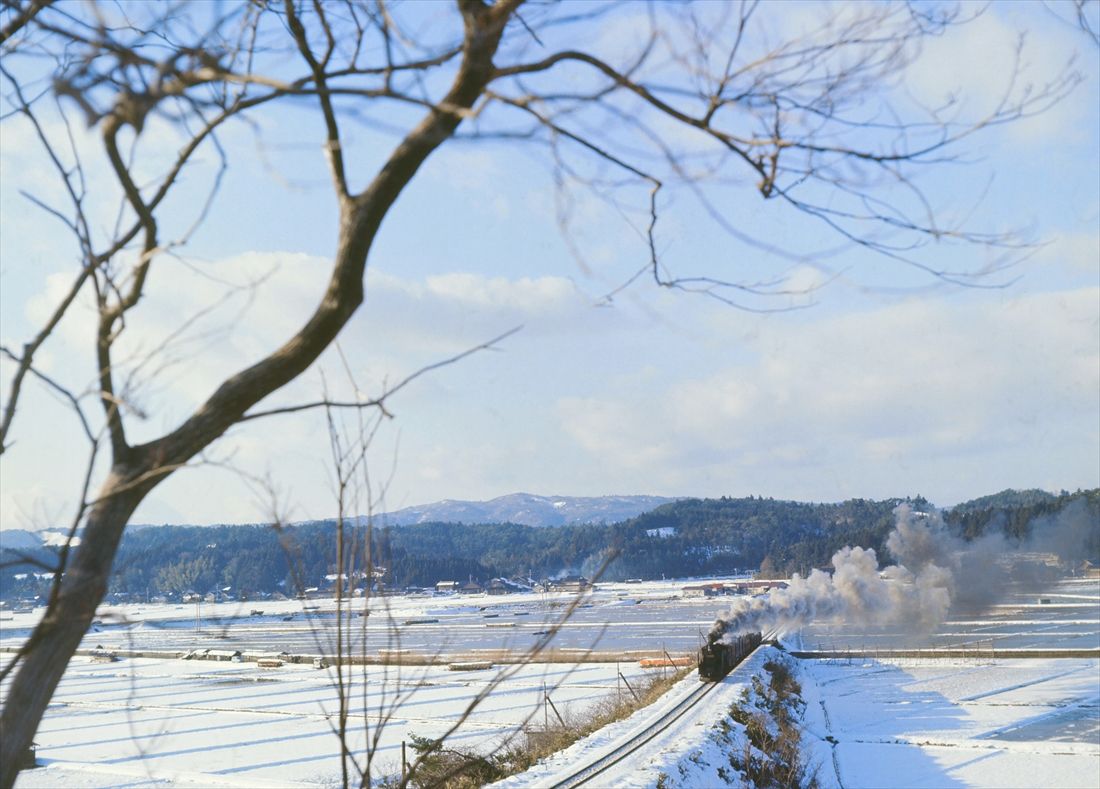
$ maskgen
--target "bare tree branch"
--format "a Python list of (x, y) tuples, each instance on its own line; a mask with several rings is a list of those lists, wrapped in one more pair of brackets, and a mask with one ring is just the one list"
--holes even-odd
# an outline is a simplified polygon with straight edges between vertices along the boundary
[[(59, 299), (25, 345), (0, 348), (14, 367), (0, 421), (0, 452), (7, 451), (29, 374), (74, 410), (92, 451), (46, 613), (3, 676), (11, 675), (0, 724), (0, 789), (12, 787), (19, 759), (104, 594), (125, 524), (155, 485), (190, 464), (235, 425), (268, 416), (326, 408), (338, 490), (351, 507), (355, 474), (367, 475), (363, 447), (389, 412), (387, 401), (422, 375), (498, 345), (512, 332), (415, 371), (370, 400), (334, 397), (261, 410), (259, 404), (307, 371), (334, 342), (363, 302), (368, 259), (383, 221), (429, 157), (450, 140), (527, 144), (553, 171), (561, 227), (570, 231), (569, 197), (582, 188), (609, 206), (638, 235), (637, 257), (604, 303), (642, 279), (755, 312), (797, 308), (806, 293), (770, 264), (825, 266), (842, 250), (863, 250), (942, 282), (990, 287), (1035, 246), (1020, 233), (974, 228), (969, 206), (948, 213), (918, 174), (960, 164), (963, 149), (993, 128), (1038, 114), (1068, 96), (1082, 78), (1069, 66), (1042, 85), (1023, 84), (1021, 54), (995, 107), (972, 117), (958, 99), (922, 108), (898, 86), (924, 41), (970, 21), (962, 12), (893, 2), (827, 9), (821, 25), (807, 34), (774, 37), (763, 22), (775, 7), (749, 0), (735, 4), (630, 4), (607, 2), (589, 8), (531, 2), (519, 16), (522, 0), (456, 0), (449, 16), (439, 13), (446, 33), (430, 38), (418, 29), (416, 13), (382, 0), (289, 0), (221, 6), (133, 3), (50, 4), (49, 0), (2, 0), (6, 118), (28, 123), (51, 175), (63, 187), (62, 204), (32, 189), (27, 197), (58, 220), (79, 249)], [(160, 284), (154, 268), (184, 245), (209, 217), (230, 157), (220, 137), (235, 119), (259, 129), (268, 113), (289, 105), (313, 108), (338, 210), (338, 230), (321, 300), (273, 353), (247, 360), (172, 428), (132, 445), (126, 428), (143, 415), (133, 394), (181, 334), (172, 331), (145, 360), (132, 361), (121, 342)], [(91, 341), (100, 414), (84, 412), (80, 387), (43, 372), (38, 356), (87, 291), (94, 292), (98, 323)], [(659, 218), (683, 192), (748, 255), (678, 260)], [(775, 217), (798, 217), (836, 242), (767, 237), (724, 201), (726, 193), (757, 196)], [(396, 134), (377, 171), (368, 173), (352, 154), (349, 120)], [(570, 34), (607, 24), (620, 12), (641, 29), (632, 52), (617, 56), (601, 41)], [(961, 271), (941, 262), (943, 244), (969, 244), (989, 251), (992, 261)], [(86, 171), (72, 121), (92, 126), (108, 178)], [(178, 149), (157, 154), (138, 144), (153, 124), (178, 136)], [(370, 783), (371, 758), (345, 751), (345, 782)], [(338, 545), (338, 563), (377, 563), (368, 543)], [(1074, 4), (1076, 24), (1096, 41), (1091, 4)], [(350, 686), (344, 686), (334, 728), (349, 732)], [(196, 200), (182, 186), (193, 172), (210, 188)], [(44, 96), (53, 99), (65, 130), (52, 128)], [(339, 411), (355, 412), (356, 430), (335, 424)], [(578, 240), (566, 238), (572, 254), (584, 261)], [(112, 450), (97, 470), (100, 442)], [(97, 217), (108, 202), (115, 224)], [(379, 709), (380, 722), (397, 708)]]
[(53, 4), (54, 0), (30, 0), (21, 7), (16, 0), (3, 0), (3, 6), (14, 10), (14, 15), (6, 26), (0, 29), (0, 46), (6, 42), (32, 21), (41, 10)]
[(359, 409), (378, 408), (385, 417), (393, 417), (386, 407), (386, 401), (417, 379), (428, 373), (454, 364), (472, 355), (485, 350), (494, 350), (501, 342), (522, 330), (522, 326), (517, 326), (492, 339), (447, 358), (421, 367), (392, 386), (386, 388), (383, 394), (371, 399), (351, 401), (340, 401), (327, 398), (310, 402), (247, 413), (240, 418), (240, 422), (276, 415), (284, 415), (318, 408), (333, 409)]

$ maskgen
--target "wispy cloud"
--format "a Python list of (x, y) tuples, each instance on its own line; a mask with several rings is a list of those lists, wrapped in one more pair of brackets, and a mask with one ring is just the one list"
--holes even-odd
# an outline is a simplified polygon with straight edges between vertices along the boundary
[[(1006, 459), (1032, 450), (1041, 454), (1053, 439), (1077, 436), (1058, 459), (1047, 457), (1049, 476), (1091, 485), (1100, 480), (1100, 439), (1072, 427), (1100, 411), (1100, 336), (1096, 312), (1100, 289), (1086, 288), (979, 303), (962, 299), (916, 300), (873, 311), (802, 322), (775, 323), (754, 342), (754, 357), (705, 376), (670, 382), (663, 389), (559, 399), (557, 411), (563, 430), (593, 458), (614, 457), (629, 468), (661, 467), (668, 489), (688, 490), (701, 483), (708, 489), (725, 473), (733, 491), (803, 489), (806, 496), (827, 496), (832, 485), (827, 479), (810, 489), (814, 476), (841, 475), (845, 490), (883, 493), (887, 484), (898, 494), (925, 479), (948, 495), (986, 477), (991, 490), (1006, 473)], [(955, 486), (935, 471), (944, 461), (973, 463), (972, 478)]]

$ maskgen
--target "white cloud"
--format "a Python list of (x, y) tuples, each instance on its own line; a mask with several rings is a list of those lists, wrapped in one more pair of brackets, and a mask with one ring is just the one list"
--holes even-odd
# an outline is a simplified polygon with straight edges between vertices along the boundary
[(580, 333), (593, 328), (602, 318), (592, 299), (567, 278), (553, 276), (508, 278), (487, 276), (468, 272), (455, 272), (429, 276), (422, 280), (410, 280), (373, 269), (368, 276), (367, 300), (362, 317), (352, 329), (356, 336), (371, 338), (374, 346), (387, 356), (414, 354), (413, 358), (428, 362), (424, 354), (453, 354), (488, 340), (518, 326), (523, 326), (523, 340), (543, 335)]
[[(1074, 291), (1026, 296), (998, 302), (966, 300), (912, 301), (876, 311), (810, 321), (773, 323), (756, 346), (757, 357), (707, 376), (670, 383), (663, 391), (560, 399), (557, 411), (563, 428), (592, 457), (614, 457), (632, 466), (659, 464), (682, 491), (704, 478), (750, 479), (770, 490), (785, 490), (795, 466), (820, 477), (823, 464), (845, 477), (847, 491), (861, 491), (860, 476), (892, 478), (897, 494), (914, 478), (935, 476), (936, 463), (976, 456), (984, 459), (972, 472), (993, 489), (1000, 478), (1011, 477), (1010, 458), (1030, 445), (1041, 454), (1044, 435), (1075, 436), (1074, 446), (1061, 447), (1062, 457), (1037, 458), (1083, 484), (1098, 484), (1096, 459), (1081, 466), (1080, 460), (1100, 453), (1097, 434), (1079, 430), (1100, 412), (1100, 323), (1097, 311), (1100, 289), (1085, 288)], [(974, 481), (956, 481), (973, 491)]]
[[(640, 284), (617, 296), (615, 309), (594, 309), (592, 303), (643, 266), (648, 250), (633, 224), (644, 227), (646, 189), (618, 191), (623, 211), (581, 188), (572, 196), (571, 239), (585, 252), (580, 274), (555, 232), (556, 207), (549, 176), (512, 148), (447, 146), (430, 159), (382, 230), (368, 275), (366, 302), (339, 340), (365, 393), (522, 324), (525, 330), (502, 348), (419, 380), (394, 404), (404, 436), (399, 459), (395, 496), (414, 500), (485, 495), (550, 486), (565, 492), (752, 493), (817, 496), (907, 492), (927, 482), (981, 493), (1013, 484), (1097, 484), (1097, 195), (1091, 143), (1096, 131), (1095, 108), (1082, 92), (1020, 133), (992, 134), (976, 150), (998, 175), (989, 224), (1035, 220), (1038, 236), (1058, 240), (1032, 258), (1022, 285), (1063, 292), (1008, 298), (951, 291), (873, 311), (855, 288), (829, 287), (820, 310), (762, 318), (724, 310), (716, 321), (712, 303)], [(137, 402), (153, 415), (130, 434), (137, 441), (174, 426), (223, 379), (285, 342), (316, 306), (331, 263), (322, 256), (256, 251), (187, 266), (164, 257), (155, 264), (148, 298), (133, 315), (119, 350), (125, 369), (159, 346), (188, 318), (216, 304), (225, 293), (224, 278), (242, 284), (270, 273), (260, 286), (241, 292), (174, 340), (161, 362), (143, 367)], [(261, 114), (272, 172), (244, 126), (224, 129), (233, 162), (222, 199), (196, 246), (205, 253), (282, 246), (322, 252), (330, 247), (335, 214), (309, 213), (318, 193), (296, 188), (318, 181), (319, 148), (301, 119)], [(65, 203), (27, 127), (14, 117), (5, 123), (1, 162), (3, 340), (18, 348), (64, 293), (73, 251), (51, 220), (17, 194), (25, 186)], [(958, 89), (972, 98), (971, 115), (1001, 95), (1018, 29), (1029, 28), (1026, 81), (1039, 82), (1059, 71), (1082, 36), (1034, 4), (995, 4), (976, 22), (929, 43), (908, 87), (930, 104)], [(34, 383), (3, 466), (2, 515), (24, 512), (51, 520), (80, 479), (70, 416)], [(311, 515), (329, 512), (323, 423), (290, 418), (237, 429), (220, 448), (252, 471), (271, 468)], [(675, 273), (723, 272), (754, 282), (781, 263), (717, 235), (691, 201), (669, 189), (657, 233), (661, 254)], [(255, 518), (257, 508), (237, 480), (206, 470), (181, 474), (159, 489), (144, 512), (199, 521)], [(82, 392), (94, 381), (93, 310), (83, 302), (38, 356), (42, 368)], [(715, 190), (716, 202), (745, 232), (802, 249), (823, 246), (815, 229), (753, 197), (753, 193)], [(877, 14), (869, 5), (806, 4), (761, 7), (760, 17), (780, 33), (820, 34), (820, 14)], [(911, 283), (904, 270), (851, 254), (838, 263), (858, 284), (894, 291)], [(628, 18), (582, 31), (610, 53), (634, 50), (648, 18), (627, 8)], [(985, 186), (984, 169), (943, 171), (943, 199), (964, 204)], [(119, 201), (103, 163), (88, 170), (95, 187), (94, 222), (109, 229)], [(186, 181), (164, 219), (184, 226), (201, 202), (202, 178)], [(280, 404), (314, 398), (321, 388), (313, 369), (275, 398)], [(178, 141), (152, 126), (143, 141), (162, 167)], [(389, 150), (367, 135), (358, 148), (358, 172)], [(787, 287), (812, 287), (822, 280), (813, 268), (796, 267), (785, 274)], [(321, 360), (331, 386), (347, 390), (340, 361), (330, 352)], [(100, 156), (97, 132), (77, 130), (80, 153)], [(1052, 123), (1061, 136), (1042, 153), (1033, 143)], [(860, 314), (836, 318), (858, 295)], [(1086, 49), (1082, 69), (1095, 71), (1096, 53)], [(287, 146), (306, 137), (309, 155)], [(972, 263), (969, 250), (944, 264)], [(599, 129), (625, 142), (624, 130)], [(284, 177), (296, 187), (272, 189)]]
[[(168, 258), (158, 260), (151, 271), (147, 297), (131, 315), (116, 352), (120, 378), (140, 365), (142, 384), (154, 384), (157, 391), (172, 390), (193, 406), (229, 375), (274, 350), (304, 323), (321, 299), (330, 269), (329, 260), (294, 253), (250, 253), (215, 262), (184, 264)], [(522, 324), (527, 335), (548, 331), (577, 331), (590, 322), (591, 300), (562, 277), (503, 278), (457, 271), (414, 281), (372, 269), (367, 276), (367, 302), (342, 336), (344, 342), (374, 349), (375, 358), (406, 359), (407, 364), (380, 373), (405, 374), (440, 355), (457, 353)], [(91, 384), (95, 311), (90, 287), (58, 328), (57, 339), (47, 347), (64, 370), (82, 374), (74, 385), (79, 391)], [(31, 324), (42, 325), (70, 285), (70, 277), (56, 273), (47, 278), (44, 290), (25, 307)]]
[[(130, 317), (116, 349), (117, 381), (134, 374), (131, 402), (148, 413), (148, 419), (130, 418), (128, 438), (135, 442), (151, 439), (178, 424), (227, 377), (274, 350), (302, 325), (321, 298), (331, 264), (325, 259), (301, 254), (253, 252), (218, 261), (182, 263), (169, 258), (159, 259), (150, 275), (148, 295)], [(456, 271), (412, 280), (372, 269), (367, 280), (367, 301), (339, 339), (362, 393), (371, 397), (417, 369), (474, 346), (520, 324), (526, 328), (507, 347), (526, 347), (544, 337), (587, 331), (608, 317), (568, 280), (559, 277), (503, 278)], [(307, 501), (327, 501), (326, 460), (322, 423), (307, 418), (280, 420), (275, 430), (251, 426), (237, 429), (219, 443), (213, 455), (256, 474), (275, 468), (286, 485)], [(14, 446), (4, 467), (5, 491), (18, 491), (19, 511), (35, 505), (43, 493), (34, 481), (46, 473), (40, 464), (18, 465), (21, 451), (47, 457), (47, 447), (78, 439), (76, 421), (57, 416), (58, 405), (43, 406), (41, 390), (31, 385), (17, 417)], [(257, 511), (251, 497), (228, 493), (242, 484), (230, 472), (189, 471), (160, 488), (145, 511), (150, 518), (174, 510), (193, 520), (228, 519)], [(95, 314), (90, 289), (65, 318), (39, 357), (45, 369), (78, 392), (94, 392)], [(67, 289), (70, 279), (58, 273), (46, 278), (44, 289), (24, 306), (30, 323), (40, 326)], [(317, 373), (309, 372), (272, 397), (272, 405), (309, 401), (323, 393)], [(320, 359), (335, 397), (355, 396), (332, 349)], [(175, 497), (198, 479), (211, 492), (210, 512), (192, 502), (184, 505)], [(69, 494), (79, 477), (78, 458), (69, 457), (74, 466), (59, 479), (57, 489)], [(417, 383), (421, 390), (440, 386), (447, 377), (441, 373)], [(51, 440), (31, 442), (28, 437), (46, 428)], [(91, 417), (98, 417), (98, 405), (91, 396), (86, 402)], [(5, 383), (14, 368), (3, 365)], [(454, 465), (439, 466), (453, 476)], [(482, 466), (470, 464), (467, 477)], [(63, 500), (54, 489), (52, 501)], [(6, 507), (16, 502), (6, 495)]]
[[(1100, 277), (1100, 234), (1093, 232), (1073, 232), (1060, 234), (1039, 252), (1038, 259), (1041, 263), (1062, 267), (1070, 274), (1085, 275), (1095, 283)], [(1088, 224), (1095, 225), (1095, 219)]]
[[(960, 11), (964, 17), (977, 16), (964, 24), (951, 27), (942, 35), (926, 40), (919, 56), (906, 72), (905, 84), (916, 100), (928, 107), (939, 107), (954, 96), (961, 100), (962, 119), (974, 121), (991, 112), (1007, 97), (1009, 104), (1030, 94), (1036, 94), (1068, 70), (1089, 70), (1087, 65), (1072, 62), (1078, 49), (1087, 62), (1094, 60), (1094, 52), (1084, 46), (1086, 39), (1071, 27), (1054, 23), (1052, 17), (1036, 4), (1021, 3), (984, 6), (964, 4)], [(1055, 136), (1063, 137), (1074, 130), (1087, 102), (1070, 98), (1035, 116), (1021, 120), (1010, 127), (1016, 141), (1048, 142)]]

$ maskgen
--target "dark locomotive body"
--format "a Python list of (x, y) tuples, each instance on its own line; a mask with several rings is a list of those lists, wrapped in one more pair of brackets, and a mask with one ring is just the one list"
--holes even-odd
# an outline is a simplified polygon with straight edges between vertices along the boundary
[(738, 664), (762, 642), (761, 633), (750, 633), (733, 638), (727, 643), (720, 640), (720, 635), (712, 634), (707, 643), (699, 651), (698, 671), (700, 680), (714, 682), (721, 680)]

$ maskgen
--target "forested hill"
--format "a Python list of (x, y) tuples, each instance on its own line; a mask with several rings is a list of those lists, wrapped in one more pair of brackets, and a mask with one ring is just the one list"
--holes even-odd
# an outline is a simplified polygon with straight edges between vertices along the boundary
[[(816, 504), (753, 498), (683, 499), (613, 525), (568, 525), (550, 529), (513, 524), (416, 524), (373, 533), (374, 563), (386, 569), (385, 582), (392, 586), (430, 586), (440, 580), (539, 579), (573, 571), (592, 577), (614, 553), (602, 576), (605, 580), (713, 575), (760, 568), (782, 574), (827, 566), (832, 553), (847, 544), (874, 548), (884, 560), (883, 543), (893, 523), (893, 510), (903, 499)], [(314, 522), (276, 531), (266, 526), (158, 527), (126, 533), (116, 564), (111, 591), (146, 595), (229, 589), (229, 594), (292, 593), (299, 587), (325, 587), (336, 572), (334, 522)], [(1080, 558), (1095, 558), (1100, 550), (1100, 489), (1074, 493), (1033, 495), (1008, 491), (961, 505), (944, 513), (954, 531), (969, 539), (995, 530), (1016, 539), (1026, 537), (1033, 525), (1071, 505), (1094, 527)], [(36, 583), (33, 574), (17, 580), (5, 569), (1, 590), (6, 597), (28, 594)], [(346, 530), (347, 545), (363, 540), (363, 530)], [(924, 498), (907, 499), (918, 511), (932, 507)]]

